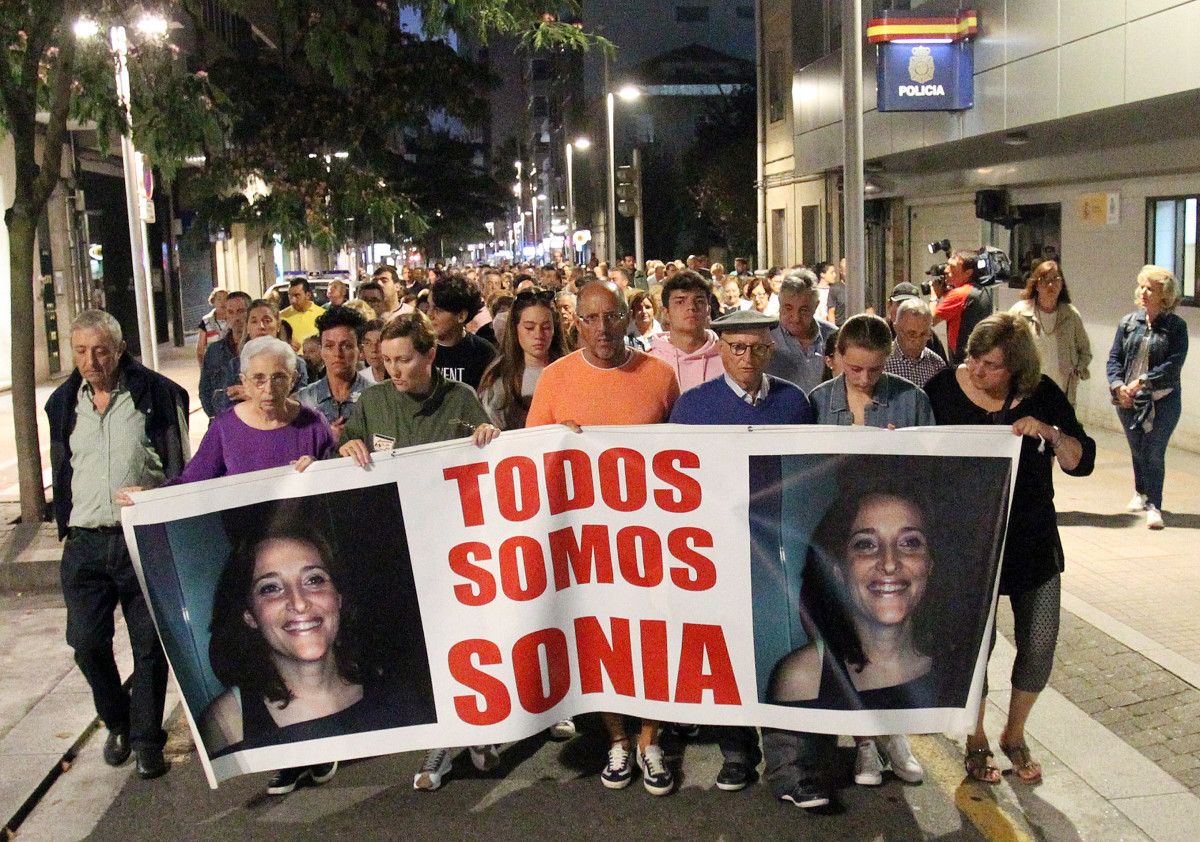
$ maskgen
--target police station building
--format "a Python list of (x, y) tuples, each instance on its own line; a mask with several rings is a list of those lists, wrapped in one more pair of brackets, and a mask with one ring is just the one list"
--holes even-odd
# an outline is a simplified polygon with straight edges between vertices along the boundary
[[(863, 0), (863, 84), (867, 241), (867, 303), (880, 307), (890, 286), (903, 280), (919, 283), (943, 255), (930, 255), (927, 244), (949, 238), (954, 249), (992, 245), (1009, 252), (1017, 278), (998, 289), (996, 307), (1006, 309), (1017, 299), (1024, 272), (1043, 258), (1059, 259), (1094, 349), (1090, 380), (1081, 384), (1077, 403), (1084, 421), (1117, 429), (1103, 369), (1118, 319), (1133, 308), (1134, 279), (1142, 264), (1155, 263), (1174, 269), (1186, 295), (1177, 312), (1189, 323), (1192, 348), (1200, 347), (1200, 298), (1196, 244), (1200, 195), (1200, 0), (979, 0), (973, 3), (911, 0)], [(841, 257), (842, 88), (840, 0), (760, 0), (767, 255), (770, 265), (804, 263)], [(1171, 443), (1200, 452), (1200, 358), (1184, 367), (1183, 417)]]

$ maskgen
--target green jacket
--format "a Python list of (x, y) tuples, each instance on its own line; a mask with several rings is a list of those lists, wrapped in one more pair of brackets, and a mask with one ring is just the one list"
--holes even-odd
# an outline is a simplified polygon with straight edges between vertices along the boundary
[(356, 439), (363, 440), (372, 452), (385, 452), (401, 448), (450, 440), (470, 436), (475, 426), (488, 422), (488, 417), (474, 391), (466, 384), (446, 380), (435, 368), (433, 372), (431, 395), (422, 400), (400, 391), (389, 381), (372, 386), (361, 393), (343, 429), (340, 444)]

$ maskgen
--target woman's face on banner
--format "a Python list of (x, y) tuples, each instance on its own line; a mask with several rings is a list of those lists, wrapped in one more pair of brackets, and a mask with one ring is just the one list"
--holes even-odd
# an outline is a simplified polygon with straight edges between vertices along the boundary
[(307, 542), (281, 539), (270, 541), (259, 547), (251, 586), (250, 609), (243, 614), (247, 625), (260, 631), (274, 655), (303, 662), (317, 662), (330, 655), (339, 629), (341, 598), (317, 549)]
[(915, 505), (903, 498), (881, 495), (864, 498), (852, 525), (841, 571), (855, 611), (861, 617), (879, 625), (896, 625), (905, 622), (920, 603), (926, 591), (931, 564), (929, 544), (923, 515)]

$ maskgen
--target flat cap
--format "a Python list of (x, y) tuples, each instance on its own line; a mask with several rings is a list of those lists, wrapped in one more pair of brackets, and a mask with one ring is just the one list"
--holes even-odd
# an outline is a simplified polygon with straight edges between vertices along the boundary
[(710, 323), (710, 328), (718, 333), (728, 330), (765, 328), (770, 329), (776, 327), (779, 322), (777, 317), (764, 315), (752, 309), (733, 311), (725, 314)]
[(895, 302), (911, 298), (921, 298), (920, 289), (913, 284), (905, 282), (902, 282), (895, 285), (889, 297), (890, 301)]

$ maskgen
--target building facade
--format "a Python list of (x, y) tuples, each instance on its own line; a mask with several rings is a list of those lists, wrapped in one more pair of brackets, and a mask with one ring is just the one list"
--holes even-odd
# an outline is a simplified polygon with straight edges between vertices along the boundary
[[(1085, 322), (1095, 357), (1077, 400), (1084, 421), (1117, 429), (1103, 370), (1118, 319), (1133, 308), (1134, 278), (1143, 264), (1157, 263), (1174, 269), (1186, 294), (1177, 311), (1188, 323), (1193, 343), (1200, 339), (1200, 291), (1197, 287), (1197, 205), (1200, 198), (1200, 0), (981, 0), (971, 3), (866, 1), (864, 19), (885, 10), (911, 10), (913, 14), (946, 15), (969, 9), (978, 11), (979, 31), (974, 40), (974, 107), (964, 111), (885, 113), (876, 108), (876, 48), (864, 42), (863, 86), (867, 240), (866, 301), (878, 307), (893, 283), (920, 280), (935, 259), (925, 245), (946, 238), (958, 249), (992, 245), (1008, 251), (1018, 271), (1040, 257), (1059, 257), (1074, 300)], [(842, 83), (837, 0), (763, 0), (764, 109), (767, 254), (772, 265), (838, 258), (841, 249)], [(1200, 451), (1200, 364), (1193, 360), (1184, 368), (1183, 416), (1173, 442)], [(1007, 310), (1020, 291), (1003, 285), (996, 306)], [(977, 199), (998, 209), (977, 217)]]

